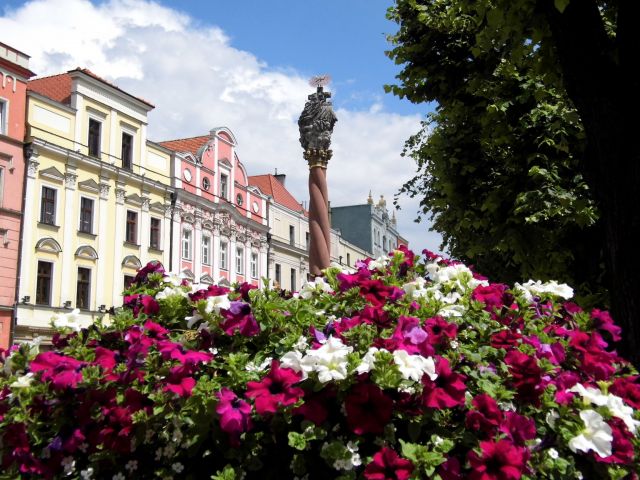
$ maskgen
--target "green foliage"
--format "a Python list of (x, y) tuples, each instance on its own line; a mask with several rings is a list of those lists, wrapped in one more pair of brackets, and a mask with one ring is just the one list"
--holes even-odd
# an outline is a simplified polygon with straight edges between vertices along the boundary
[[(397, 64), (403, 65), (398, 84), (387, 86), (387, 91), (416, 103), (437, 101), (437, 109), (423, 122), (422, 130), (407, 140), (404, 154), (414, 159), (418, 167), (416, 176), (404, 185), (401, 192), (420, 199), (421, 215), (431, 215), (434, 229), (443, 235), (443, 245), (453, 256), (474, 264), (481, 271), (499, 281), (512, 282), (521, 278), (556, 279), (572, 283), (582, 295), (602, 294), (601, 230), (598, 211), (578, 165), (585, 153), (585, 133), (579, 117), (564, 88), (547, 25), (532, 0), (448, 0), (432, 1), (397, 0), (387, 16), (399, 24), (399, 31), (388, 39), (394, 47), (387, 53)], [(556, 9), (563, 11), (569, 0), (555, 0)], [(603, 16), (611, 15), (610, 9), (602, 8)]]

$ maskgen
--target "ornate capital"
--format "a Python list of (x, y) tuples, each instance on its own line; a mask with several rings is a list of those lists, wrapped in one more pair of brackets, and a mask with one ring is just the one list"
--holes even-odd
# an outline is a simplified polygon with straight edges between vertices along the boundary
[(109, 193), (110, 187), (108, 183), (100, 183), (99, 188), (99, 194), (101, 199), (103, 199), (107, 200), (109, 196)]
[(304, 151), (303, 156), (308, 163), (310, 169), (316, 167), (327, 168), (328, 162), (332, 156), (332, 150), (314, 149), (308, 149)]
[(150, 199), (147, 197), (142, 197), (142, 211), (148, 212), (149, 211), (150, 203)]
[(28, 164), (27, 165), (27, 174), (29, 178), (35, 178), (37, 174), (39, 163), (36, 159), (37, 155), (34, 157), (29, 157), (27, 160)]

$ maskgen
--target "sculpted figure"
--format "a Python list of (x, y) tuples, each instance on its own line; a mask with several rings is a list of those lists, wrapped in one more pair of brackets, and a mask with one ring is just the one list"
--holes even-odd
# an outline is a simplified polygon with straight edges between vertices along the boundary
[(337, 118), (333, 110), (331, 101), (329, 99), (332, 93), (323, 91), (322, 86), (319, 86), (316, 93), (309, 95), (306, 103), (298, 122), (300, 134), (300, 142), (305, 152), (311, 150), (320, 150), (329, 151), (331, 142), (331, 135)]

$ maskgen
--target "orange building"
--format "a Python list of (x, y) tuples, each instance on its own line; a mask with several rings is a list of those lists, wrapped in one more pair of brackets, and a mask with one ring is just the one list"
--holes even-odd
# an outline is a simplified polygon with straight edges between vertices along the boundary
[(16, 282), (18, 269), (20, 233), (22, 218), (23, 185), (25, 172), (24, 147), (27, 80), (35, 74), (28, 69), (29, 56), (7, 45), (0, 43), (0, 347), (5, 348), (9, 345), (16, 301)]

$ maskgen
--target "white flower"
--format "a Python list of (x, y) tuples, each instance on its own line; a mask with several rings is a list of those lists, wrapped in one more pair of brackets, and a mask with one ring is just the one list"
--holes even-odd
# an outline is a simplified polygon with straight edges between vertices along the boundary
[(10, 383), (10, 388), (26, 388), (30, 386), (33, 381), (33, 374), (32, 372), (28, 372), (28, 373), (19, 377), (11, 384)]
[(187, 293), (180, 287), (171, 287), (167, 286), (161, 291), (156, 294), (156, 300), (166, 299), (170, 297), (175, 296), (188, 297)]
[(315, 350), (309, 350), (300, 363), (302, 369), (308, 373), (314, 371), (318, 373), (318, 380), (322, 383), (326, 383), (332, 380), (342, 380), (346, 378), (347, 374), (347, 355), (354, 350), (352, 347), (344, 345), (340, 339), (330, 336), (327, 340), (321, 347)]
[(640, 426), (640, 421), (634, 419), (633, 417), (634, 411), (632, 407), (625, 405), (622, 398), (615, 395), (609, 394), (608, 397), (607, 406), (612, 415), (622, 420), (632, 434), (636, 435), (638, 426)]
[(375, 269), (381, 270), (385, 268), (389, 263), (391, 259), (387, 256), (384, 256), (384, 255), (379, 257), (375, 260), (371, 260), (368, 265), (369, 270), (377, 270)]
[(559, 284), (555, 281), (551, 281), (544, 283), (537, 281), (530, 280), (523, 284), (515, 283), (515, 289), (520, 290), (528, 301), (532, 301), (533, 296), (538, 296), (544, 294), (549, 294), (566, 299), (573, 297), (573, 289), (565, 284)]
[(306, 337), (304, 336), (300, 336), (297, 341), (293, 346), (294, 349), (301, 352), (307, 349), (308, 347), (308, 341)]
[(404, 350), (395, 350), (393, 353), (395, 363), (398, 367), (403, 377), (408, 380), (413, 380), (419, 383), (424, 373), (428, 374), (431, 380), (433, 381), (437, 378), (437, 374), (435, 370), (435, 363), (432, 357), (426, 358), (420, 355), (411, 355)]
[(301, 352), (297, 350), (287, 352), (284, 356), (281, 357), (281, 368), (288, 368), (293, 370), (296, 372), (303, 372), (303, 380), (307, 378), (307, 372), (303, 370), (301, 363), (303, 356)]
[(75, 469), (75, 461), (72, 456), (67, 456), (66, 458), (65, 456), (61, 462), (62, 467), (63, 465), (64, 472), (66, 475), (70, 475)]
[(180, 473), (184, 470), (184, 465), (178, 462), (177, 462), (173, 464), (172, 463), (172, 468), (175, 472), (179, 474)]
[(426, 296), (428, 291), (425, 288), (426, 280), (422, 277), (418, 277), (415, 281), (404, 284), (402, 288), (405, 291), (408, 298), (415, 299)]
[(554, 410), (551, 410), (551, 411), (547, 413), (545, 420), (548, 425), (553, 428), (555, 427), (555, 423), (558, 418), (560, 418), (559, 414)]
[(593, 410), (584, 410), (580, 412), (580, 416), (585, 425), (584, 430), (577, 436), (572, 438), (569, 442), (568, 446), (574, 453), (578, 450), (585, 452), (592, 450), (598, 454), (602, 458), (610, 456), (612, 452), (612, 443), (613, 439), (611, 427), (605, 422), (600, 414)]
[(137, 460), (129, 460), (125, 466), (125, 469), (131, 473), (135, 471), (137, 469), (138, 465), (138, 464)]
[(76, 308), (70, 312), (65, 314), (57, 313), (53, 315), (52, 319), (53, 325), (57, 328), (69, 328), (75, 331), (80, 331), (82, 327), (80, 323), (80, 310)]
[(309, 281), (305, 283), (302, 287), (299, 292), (299, 296), (304, 299), (308, 299), (312, 297), (314, 293), (319, 292), (330, 293), (334, 291), (330, 285), (321, 277), (316, 277), (314, 281)]
[(248, 364), (244, 367), (246, 371), (252, 371), (254, 372), (263, 371), (268, 367), (270, 366), (272, 361), (272, 357), (267, 357), (260, 365), (256, 365), (252, 362), (246, 363)]
[(439, 309), (438, 314), (443, 317), (447, 318), (452, 317), (460, 317), (464, 314), (465, 310), (464, 305), (448, 305)]
[(126, 480), (126, 477), (120, 472), (116, 473), (118, 474), (112, 476), (112, 480)]
[(198, 321), (203, 319), (203, 317), (196, 311), (194, 311), (192, 316), (188, 316), (184, 318), (187, 322), (187, 328), (191, 329)]
[(171, 273), (162, 278), (165, 283), (169, 283), (173, 285), (174, 287), (178, 287), (182, 285), (182, 281), (183, 281), (185, 277), (182, 274), (180, 275), (173, 273)]
[(557, 450), (553, 448), (549, 448), (547, 451), (549, 457), (555, 460), (556, 459), (559, 457), (558, 451)]
[(91, 480), (94, 472), (94, 469), (91, 467), (89, 467), (85, 470), (81, 470), (80, 474), (82, 479), (83, 480)]
[(585, 387), (581, 384), (578, 383), (571, 388), (567, 390), (570, 392), (577, 393), (585, 400), (591, 403), (599, 406), (603, 406), (607, 404), (608, 400), (608, 395), (603, 394), (600, 389), (598, 389), (591, 387)]
[(229, 300), (228, 295), (224, 294), (224, 295), (215, 296), (211, 296), (206, 299), (206, 303), (205, 310), (208, 313), (213, 313), (211, 312), (219, 313), (221, 309), (230, 309), (231, 305)]
[(376, 347), (370, 347), (367, 352), (363, 357), (360, 364), (356, 369), (356, 372), (359, 374), (370, 372), (374, 367), (376, 359), (376, 353), (379, 351), (387, 351), (383, 349), (380, 350)]

